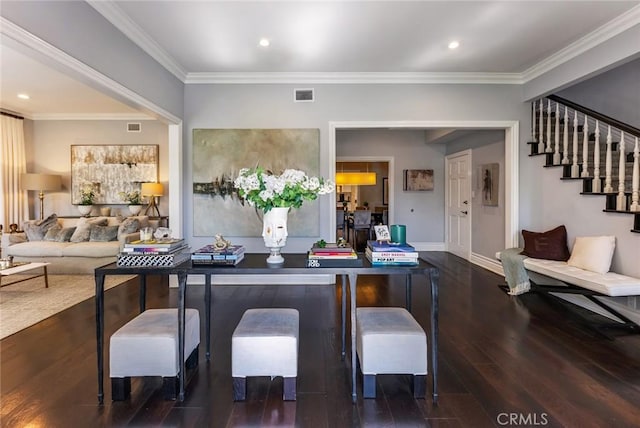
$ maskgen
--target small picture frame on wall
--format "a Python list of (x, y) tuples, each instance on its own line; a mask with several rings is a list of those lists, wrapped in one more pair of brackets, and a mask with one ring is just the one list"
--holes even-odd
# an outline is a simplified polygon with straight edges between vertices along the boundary
[(386, 206), (389, 204), (389, 190), (388, 177), (383, 177), (382, 180), (382, 204)]
[(433, 169), (409, 169), (403, 171), (403, 191), (432, 191), (434, 188), (434, 184)]
[(491, 163), (481, 165), (481, 174), (479, 182), (481, 183), (482, 189), (482, 205), (487, 206), (498, 206), (499, 198), (499, 163)]

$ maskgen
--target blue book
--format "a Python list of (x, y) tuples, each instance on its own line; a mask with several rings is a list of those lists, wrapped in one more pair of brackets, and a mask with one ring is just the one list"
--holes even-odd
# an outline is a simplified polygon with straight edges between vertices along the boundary
[(414, 252), (416, 251), (414, 247), (408, 244), (399, 244), (383, 241), (379, 241), (369, 240), (367, 243), (368, 248), (369, 248), (374, 252), (400, 252), (404, 253), (409, 252)]

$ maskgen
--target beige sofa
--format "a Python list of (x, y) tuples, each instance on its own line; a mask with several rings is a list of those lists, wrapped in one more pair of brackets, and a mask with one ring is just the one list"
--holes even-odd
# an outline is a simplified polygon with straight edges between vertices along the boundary
[[(116, 261), (117, 255), (121, 250), (123, 245), (130, 240), (139, 239), (139, 230), (143, 227), (149, 227), (157, 228), (157, 221), (149, 220), (147, 216), (138, 216), (125, 219), (117, 217), (71, 218), (51, 218), (45, 219), (45, 224), (39, 226), (43, 228), (34, 234), (29, 226), (36, 223), (32, 221), (24, 225), (25, 232), (6, 234), (2, 234), (2, 258), (13, 256), (15, 262), (49, 262), (48, 272), (52, 274), (92, 274), (96, 268)], [(84, 235), (76, 233), (80, 229), (84, 230)], [(43, 235), (40, 240), (39, 234)]]

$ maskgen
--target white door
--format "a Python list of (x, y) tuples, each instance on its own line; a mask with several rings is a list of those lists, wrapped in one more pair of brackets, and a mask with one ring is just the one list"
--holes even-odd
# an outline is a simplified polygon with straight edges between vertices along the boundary
[(471, 202), (470, 198), (471, 192), (471, 151), (467, 150), (446, 157), (446, 163), (445, 168), (447, 183), (447, 188), (445, 197), (446, 201), (446, 238), (448, 251), (468, 260), (471, 253)]

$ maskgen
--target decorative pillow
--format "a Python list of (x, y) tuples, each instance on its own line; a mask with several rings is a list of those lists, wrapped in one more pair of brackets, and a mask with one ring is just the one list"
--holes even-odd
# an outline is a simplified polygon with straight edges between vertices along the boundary
[(570, 257), (567, 264), (571, 266), (602, 274), (606, 273), (609, 271), (615, 247), (615, 236), (590, 236), (586, 237), (576, 237)]
[(44, 237), (49, 229), (57, 224), (57, 214), (52, 214), (45, 219), (41, 220), (33, 221), (27, 221), (24, 225), (24, 230), (29, 241), (42, 241)]
[(50, 228), (49, 228), (45, 235), (43, 239), (45, 241), (51, 241), (55, 242), (57, 240), (57, 236), (62, 229), (62, 226), (59, 224), (57, 224)]
[(117, 240), (119, 226), (116, 225), (112, 226), (108, 226), (90, 225), (90, 236), (89, 241), (94, 242), (104, 242), (113, 241)]
[(77, 224), (76, 229), (73, 233), (70, 238), (70, 242), (84, 242), (89, 241), (90, 237), (91, 227), (93, 225), (106, 226), (109, 221), (105, 218), (90, 219), (84, 218), (80, 218)]
[(77, 227), (69, 227), (65, 228), (62, 228), (62, 229), (58, 234), (57, 238), (57, 242), (69, 242), (71, 237), (75, 231)]
[(119, 239), (123, 235), (124, 235), (136, 232), (140, 229), (140, 222), (137, 218), (131, 217), (123, 220), (119, 226), (117, 235)]
[(567, 234), (565, 226), (561, 225), (551, 230), (540, 233), (522, 230), (522, 234), (524, 239), (524, 249), (521, 254), (534, 258), (552, 260), (565, 261), (569, 259), (570, 255), (567, 245)]

